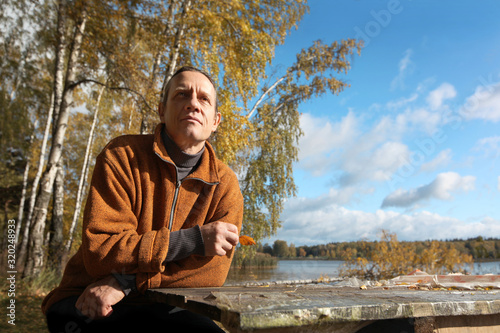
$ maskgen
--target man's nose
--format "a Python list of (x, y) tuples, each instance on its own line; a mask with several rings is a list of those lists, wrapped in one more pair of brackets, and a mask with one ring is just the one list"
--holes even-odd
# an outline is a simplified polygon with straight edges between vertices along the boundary
[(199, 111), (201, 106), (199, 101), (196, 95), (192, 95), (188, 100), (186, 106), (187, 110), (190, 110)]

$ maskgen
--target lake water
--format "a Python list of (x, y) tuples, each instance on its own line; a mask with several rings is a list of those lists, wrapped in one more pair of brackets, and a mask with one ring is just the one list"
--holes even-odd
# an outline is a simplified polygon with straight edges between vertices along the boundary
[[(285, 280), (294, 280), (317, 279), (321, 277), (333, 278), (338, 277), (339, 273), (343, 261), (327, 260), (279, 260), (276, 268), (258, 269), (248, 269), (242, 270), (232, 269), (229, 273), (226, 283), (227, 285), (248, 282), (282, 281)], [(471, 274), (479, 275), (488, 274), (500, 274), (500, 261), (493, 261), (489, 262), (475, 263), (473, 272)]]

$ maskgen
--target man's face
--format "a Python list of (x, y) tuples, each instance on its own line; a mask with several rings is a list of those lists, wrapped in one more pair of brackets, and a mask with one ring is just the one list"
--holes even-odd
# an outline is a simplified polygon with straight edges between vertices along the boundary
[(159, 110), (160, 118), (166, 125), (167, 132), (181, 150), (187, 153), (194, 154), (200, 151), (211, 134), (217, 129), (221, 116), (215, 109), (216, 103), (216, 92), (214, 87), (208, 78), (201, 73), (192, 71), (186, 71), (179, 74), (173, 78), (168, 92), (166, 104), (160, 103)]

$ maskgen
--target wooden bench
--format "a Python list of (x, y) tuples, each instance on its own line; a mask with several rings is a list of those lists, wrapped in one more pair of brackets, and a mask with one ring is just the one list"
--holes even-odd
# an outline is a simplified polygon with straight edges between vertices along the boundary
[(500, 289), (480, 290), (467, 290), (436, 288), (439, 290), (424, 290), (416, 286), (372, 287), (367, 288), (339, 286), (327, 283), (316, 283), (300, 284), (288, 283), (253, 286), (226, 286), (218, 288), (196, 288), (154, 289), (148, 291), (148, 296), (155, 301), (168, 303), (209, 317), (218, 322), (229, 332), (341, 332), (346, 333), (363, 332), (415, 332), (419, 333), (436, 332), (456, 333), (471, 332), (500, 332)]

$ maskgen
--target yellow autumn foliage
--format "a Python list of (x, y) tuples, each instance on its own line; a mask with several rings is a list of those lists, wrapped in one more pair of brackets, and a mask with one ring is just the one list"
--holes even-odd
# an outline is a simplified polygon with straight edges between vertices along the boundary
[(382, 230), (380, 241), (375, 243), (374, 247), (368, 248), (368, 242), (363, 242), (364, 248), (364, 253), (368, 253), (366, 257), (360, 257), (356, 255), (356, 251), (349, 248), (342, 253), (342, 257), (345, 262), (340, 273), (341, 276), (354, 276), (367, 279), (386, 279), (408, 274), (417, 269), (419, 269), (429, 274), (444, 274), (462, 271), (466, 266), (473, 263), (472, 256), (467, 254), (461, 254), (455, 248), (438, 241), (431, 241), (428, 247), (418, 253), (414, 243), (398, 241), (397, 235), (386, 230)]

